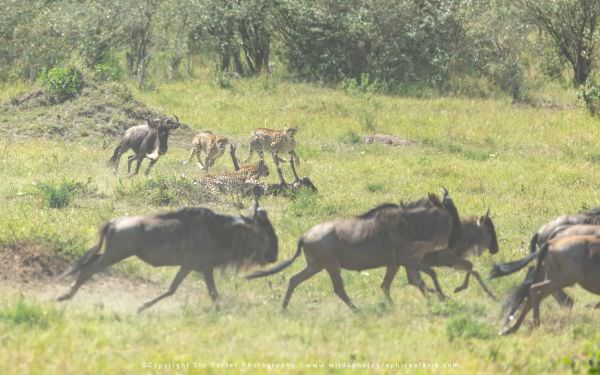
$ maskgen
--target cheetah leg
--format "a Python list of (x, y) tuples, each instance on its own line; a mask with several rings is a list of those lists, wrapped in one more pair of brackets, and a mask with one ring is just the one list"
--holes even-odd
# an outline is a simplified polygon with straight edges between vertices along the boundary
[(294, 161), (295, 158), (291, 157), (290, 160), (290, 164), (295, 180), (294, 182), (297, 182), (301, 180), (297, 174)]
[(292, 150), (290, 153), (290, 158), (292, 158), (294, 159), (296, 164), (299, 166), (300, 166), (300, 161), (298, 156), (295, 151), (296, 150)]
[(280, 179), (281, 183), (282, 186), (286, 186), (287, 184), (283, 176), (279, 163), (279, 158), (276, 152), (272, 154), (274, 162), (276, 166), (277, 172)]
[(198, 150), (196, 154), (197, 164), (200, 170), (204, 170), (205, 168), (205, 164), (202, 163), (201, 156), (201, 150)]

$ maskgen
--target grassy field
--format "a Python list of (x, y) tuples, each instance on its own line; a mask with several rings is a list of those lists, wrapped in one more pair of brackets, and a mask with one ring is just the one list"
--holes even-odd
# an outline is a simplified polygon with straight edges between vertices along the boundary
[[(500, 305), (488, 299), (476, 283), (444, 304), (433, 297), (425, 300), (400, 272), (391, 290), (395, 305), (387, 304), (379, 287), (384, 270), (343, 273), (347, 291), (361, 310), (355, 315), (333, 294), (328, 276), (323, 272), (297, 288), (287, 313), (279, 308), (289, 277), (305, 266), (301, 258), (289, 269), (271, 278), (246, 282), (230, 273), (217, 275), (217, 286), (223, 298), (219, 309), (213, 308), (199, 276), (185, 281), (195, 286), (184, 298), (160, 302), (173, 308), (151, 310), (138, 316), (133, 302), (123, 310), (101, 307), (102, 300), (58, 304), (26, 284), (6, 284), (0, 291), (0, 373), (153, 373), (194, 372), (223, 373), (219, 365), (236, 365), (235, 372), (268, 372), (263, 364), (293, 365), (298, 372), (343, 372), (351, 363), (399, 364), (404, 372), (430, 372), (419, 364), (437, 365), (442, 373), (539, 373), (588, 371), (588, 360), (600, 353), (600, 315), (584, 306), (597, 298), (577, 289), (570, 290), (577, 302), (573, 312), (560, 311), (550, 299), (542, 307), (542, 328), (533, 331), (526, 327), (511, 337), (497, 337)], [(298, 124), (299, 174), (310, 176), (320, 190), (318, 194), (301, 193), (294, 199), (280, 197), (264, 199), (280, 240), (280, 259), (292, 255), (297, 238), (312, 225), (327, 219), (360, 213), (379, 203), (417, 198), (447, 186), (462, 215), (482, 215), (489, 207), (498, 232), (501, 252), (492, 259), (488, 252), (474, 263), (484, 275), (493, 262), (519, 258), (537, 227), (556, 216), (598, 206), (600, 199), (600, 133), (598, 121), (571, 107), (555, 109), (512, 105), (509, 101), (495, 100), (394, 98), (356, 92), (351, 93), (266, 79), (235, 81), (225, 90), (205, 80), (162, 85), (152, 92), (133, 92), (136, 99), (162, 112), (176, 115), (196, 130), (209, 129), (240, 139), (239, 155), (245, 158), (250, 129)], [(108, 144), (96, 138), (75, 141), (6, 137), (0, 140), (0, 244), (6, 246), (33, 243), (70, 256), (81, 253), (95, 241), (99, 223), (119, 215), (147, 213), (190, 204), (187, 198), (152, 189), (156, 181), (199, 174), (194, 164), (181, 165), (190, 150), (175, 146), (157, 164), (150, 177), (117, 178), (105, 164), (118, 140)], [(134, 259), (116, 267), (120, 273), (152, 279), (166, 289), (174, 269), (153, 270)], [(78, 193), (66, 208), (51, 208), (40, 185), (76, 184)], [(398, 147), (360, 144), (362, 134), (391, 133), (419, 142), (416, 146)], [(502, 297), (523, 278), (519, 276), (488, 282), (491, 289)], [(442, 285), (448, 294), (462, 281), (462, 273), (440, 269)], [(189, 364), (181, 370), (143, 367), (146, 362)], [(0, 89), (0, 102), (27, 88), (23, 85)], [(226, 203), (206, 203), (209, 207), (232, 213), (240, 211)], [(218, 159), (215, 170), (231, 169), (229, 159)], [(6, 120), (0, 127), (19, 126)]]

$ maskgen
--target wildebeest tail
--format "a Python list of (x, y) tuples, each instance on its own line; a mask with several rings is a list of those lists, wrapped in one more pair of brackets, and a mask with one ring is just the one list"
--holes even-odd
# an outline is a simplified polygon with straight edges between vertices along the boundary
[(111, 158), (109, 159), (108, 164), (113, 166), (117, 166), (116, 165), (118, 161), (118, 157), (122, 147), (120, 143), (115, 149)]
[(503, 311), (503, 318), (505, 322), (515, 313), (525, 298), (528, 297), (530, 288), (536, 280), (538, 280), (541, 269), (541, 265), (544, 258), (548, 252), (548, 244), (545, 244), (540, 251), (535, 253), (537, 255), (538, 261), (536, 267), (531, 267), (529, 268), (524, 282), (519, 286), (508, 296), (503, 304), (502, 313)]
[(88, 264), (94, 261), (100, 257), (98, 253), (101, 249), (110, 223), (108, 222), (101, 225), (99, 236), (99, 242), (90, 249), (83, 255), (78, 259), (75, 262), (72, 266), (60, 275), (58, 277), (59, 279), (64, 277), (69, 276), (77, 272), (86, 264)]
[(251, 279), (268, 276), (277, 273), (290, 266), (301, 253), (303, 244), (302, 237), (297, 244), (297, 250), (295, 254), (291, 258), (284, 261), (268, 270), (260, 271), (254, 273), (249, 275), (245, 276), (246, 279)]
[(532, 253), (525, 257), (515, 261), (505, 263), (495, 264), (492, 269), (490, 273), (490, 278), (495, 278), (505, 276), (516, 272), (523, 268), (533, 260), (541, 256), (543, 251), (537, 251)]

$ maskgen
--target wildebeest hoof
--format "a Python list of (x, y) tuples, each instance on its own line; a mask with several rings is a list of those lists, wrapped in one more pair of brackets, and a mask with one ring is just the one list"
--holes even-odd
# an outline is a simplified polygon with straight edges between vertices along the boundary
[(467, 288), (460, 286), (454, 289), (454, 293), (457, 293)]

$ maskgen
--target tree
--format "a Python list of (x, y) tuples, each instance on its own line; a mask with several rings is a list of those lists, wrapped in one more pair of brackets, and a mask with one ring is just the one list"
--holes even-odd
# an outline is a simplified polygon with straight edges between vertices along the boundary
[(600, 20), (600, 1), (596, 0), (516, 0), (523, 9), (525, 19), (541, 28), (552, 40), (558, 52), (568, 61), (572, 68), (574, 85), (578, 86), (585, 83), (593, 68), (596, 44), (600, 35), (598, 28)]

